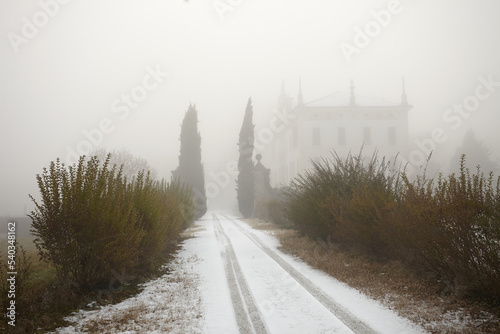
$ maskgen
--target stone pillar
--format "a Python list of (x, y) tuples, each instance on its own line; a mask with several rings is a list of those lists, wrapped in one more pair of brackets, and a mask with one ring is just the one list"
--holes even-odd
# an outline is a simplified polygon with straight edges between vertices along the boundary
[(264, 167), (261, 161), (262, 157), (261, 153), (256, 155), (257, 162), (254, 168), (255, 183), (254, 188), (255, 199), (254, 202), (254, 217), (265, 219), (269, 219), (268, 203), (272, 198), (272, 188), (270, 184), (270, 169)]

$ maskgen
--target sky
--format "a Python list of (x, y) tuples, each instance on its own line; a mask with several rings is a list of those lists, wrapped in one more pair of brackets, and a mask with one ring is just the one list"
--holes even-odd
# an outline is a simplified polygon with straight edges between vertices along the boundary
[[(252, 97), (256, 127), (265, 126), (284, 82), (287, 93), (296, 98), (300, 76), (305, 103), (338, 91), (347, 91), (352, 78), (358, 94), (395, 102), (401, 99), (401, 80), (405, 77), (408, 100), (413, 107), (408, 116), (411, 138), (429, 138), (435, 128), (445, 128), (448, 140), (435, 146), (443, 161), (459, 146), (465, 132), (471, 128), (488, 146), (494, 159), (499, 159), (500, 123), (500, 4), (497, 0), (348, 0), (204, 0), (143, 0), (63, 0), (18, 1), (2, 0), (0, 5), (0, 91), (0, 215), (17, 215), (33, 208), (29, 195), (38, 193), (35, 176), (58, 157), (64, 162), (71, 160), (71, 153), (99, 148), (124, 149), (147, 160), (160, 177), (169, 178), (178, 161), (180, 125), (190, 103), (197, 105), (206, 179), (237, 158), (237, 140), (247, 100)], [(459, 114), (448, 111), (455, 105), (473, 101), (479, 89), (481, 99), (471, 112)]]

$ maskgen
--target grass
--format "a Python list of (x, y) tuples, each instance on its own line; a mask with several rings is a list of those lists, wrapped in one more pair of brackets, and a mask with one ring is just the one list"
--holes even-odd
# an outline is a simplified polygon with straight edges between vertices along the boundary
[[(34, 237), (24, 237), (17, 239), (17, 244), (25, 250), (27, 258), (31, 261), (32, 271), (37, 274), (33, 277), (32, 277), (29, 283), (36, 285), (39, 282), (43, 282), (55, 278), (55, 269), (51, 265), (39, 260), (38, 252), (34, 243)], [(0, 258), (5, 261), (6, 259), (5, 257), (8, 244), (6, 240), (0, 240)]]
[(397, 261), (378, 262), (364, 255), (350, 251), (343, 250), (337, 245), (332, 243), (314, 239), (295, 230), (279, 228), (275, 224), (260, 220), (246, 220), (252, 227), (264, 231), (278, 238), (281, 244), (281, 250), (298, 258), (315, 268), (322, 271), (371, 297), (404, 317), (421, 326), (431, 333), (458, 333), (471, 334), (500, 332), (500, 310), (471, 300), (457, 298), (447, 291), (440, 282), (433, 281), (431, 277), (424, 279), (417, 277)]
[[(48, 292), (53, 289), (54, 282), (56, 281), (56, 272), (54, 267), (40, 260), (38, 256), (38, 252), (33, 242), (34, 237), (23, 237), (16, 240), (18, 244), (24, 249), (26, 257), (31, 264), (29, 279), (23, 283), (23, 292), (16, 291), (16, 310), (18, 314), (16, 318), (16, 328), (6, 327), (6, 323), (2, 322), (0, 328), (13, 333), (20, 333), (32, 331), (39, 327), (49, 327), (54, 324), (63, 322), (55, 320), (63, 315), (55, 310), (50, 313), (40, 313), (36, 310), (46, 309), (44, 308), (53, 301)], [(0, 243), (0, 257), (4, 262), (6, 259), (7, 241), (3, 239)], [(18, 264), (21, 253), (16, 254), (16, 261)], [(18, 288), (19, 282), (17, 282), (16, 288)]]

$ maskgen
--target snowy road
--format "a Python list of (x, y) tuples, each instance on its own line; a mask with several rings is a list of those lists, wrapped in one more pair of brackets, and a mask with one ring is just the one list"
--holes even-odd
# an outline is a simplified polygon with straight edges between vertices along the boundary
[(369, 300), (358, 292), (331, 278), (278, 251), (276, 240), (259, 231), (254, 230), (246, 224), (231, 216), (216, 213), (209, 216), (197, 224), (204, 227), (203, 232), (198, 232), (196, 248), (200, 249), (198, 256), (202, 259), (200, 269), (203, 283), (201, 287), (204, 309), (205, 327), (203, 332), (210, 333), (417, 333), (424, 332), (373, 301)]
[(173, 262), (169, 264), (171, 272), (144, 285), (144, 289), (140, 294), (115, 305), (108, 305), (94, 310), (80, 311), (67, 318), (72, 324), (65, 328), (59, 328), (56, 332), (60, 334), (90, 332), (123, 333), (204, 333), (212, 334), (261, 333), (305, 334), (312, 333), (425, 333), (421, 329), (353, 289), (323, 273), (278, 250), (279, 244), (276, 238), (254, 229), (244, 222), (229, 214), (219, 213), (210, 213), (196, 223), (190, 230), (194, 237), (187, 239)]

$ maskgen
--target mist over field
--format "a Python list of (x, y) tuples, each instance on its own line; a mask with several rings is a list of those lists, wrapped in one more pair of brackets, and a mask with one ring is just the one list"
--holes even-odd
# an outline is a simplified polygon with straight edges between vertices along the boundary
[[(256, 131), (268, 127), (282, 90), (297, 104), (301, 77), (303, 101), (307, 103), (340, 91), (349, 93), (352, 79), (356, 94), (394, 103), (401, 102), (403, 76), (408, 103), (413, 107), (408, 113), (409, 152), (433, 150), (433, 170), (448, 170), (452, 159), (469, 131), (488, 149), (488, 161), (472, 162), (493, 167), (498, 172), (500, 131), (500, 2), (493, 0), (446, 0), (438, 1), (382, 0), (328, 1), (314, 0), (244, 1), (214, 0), (82, 1), (41, 0), (39, 1), (0, 1), (0, 130), (0, 216), (26, 214), (34, 208), (27, 194), (39, 195), (35, 175), (59, 157), (63, 163), (73, 163), (79, 154), (98, 150), (124, 150), (147, 161), (160, 178), (169, 178), (178, 165), (180, 124), (190, 104), (196, 105), (202, 142), (202, 159), (205, 169), (205, 181), (214, 183), (219, 172), (231, 170), (231, 163), (238, 160), (238, 137), (248, 97), (252, 98)], [(233, 208), (236, 195), (232, 181), (224, 184), (208, 206)], [(270, 152), (264, 150), (262, 162), (270, 168)]]

